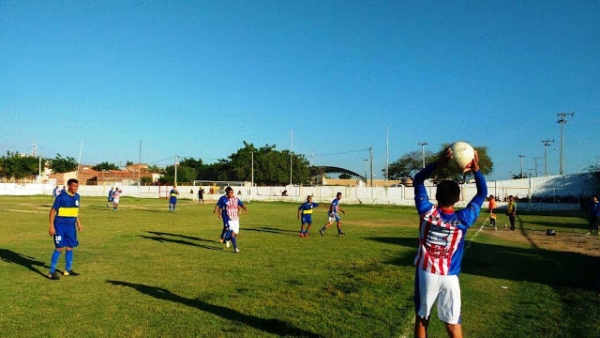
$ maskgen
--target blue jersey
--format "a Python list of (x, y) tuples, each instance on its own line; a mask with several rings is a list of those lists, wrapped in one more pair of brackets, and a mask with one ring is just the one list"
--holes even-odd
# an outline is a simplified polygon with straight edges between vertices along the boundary
[(338, 209), (340, 201), (340, 200), (336, 198), (332, 201), (329, 209), (329, 213), (332, 214), (337, 215), (338, 213)]
[(298, 209), (301, 213), (302, 217), (301, 218), (302, 223), (312, 223), (312, 217), (313, 209), (319, 206), (319, 204), (318, 203), (310, 202), (312, 203), (304, 202)]
[(311, 203), (305, 202), (297, 209), (300, 210), (302, 215), (309, 215), (313, 213), (313, 208), (318, 207), (319, 205), (318, 203), (312, 202)]
[(593, 216), (597, 217), (600, 216), (600, 204), (599, 202), (593, 203), (595, 202), (590, 202), (589, 209), (590, 215)]
[(417, 267), (431, 273), (442, 275), (455, 275), (459, 274), (464, 248), (464, 239), (468, 228), (476, 221), (483, 203), (487, 194), (487, 187), (483, 176), (480, 171), (474, 172), (477, 189), (477, 193), (464, 210), (450, 213), (445, 213), (429, 201), (424, 181), (435, 169), (437, 165), (433, 162), (416, 175), (414, 180), (415, 202), (420, 219), (419, 232), (419, 247), (414, 262)]
[(108, 201), (111, 202), (113, 201), (113, 195), (114, 191), (111, 189), (108, 194)]
[(217, 205), (222, 211), (222, 216), (224, 223), (230, 220), (239, 220), (238, 213), (239, 208), (237, 207), (243, 206), (243, 202), (235, 196), (230, 198), (226, 196), (221, 196), (218, 201)]
[(172, 189), (170, 192), (170, 204), (176, 204), (178, 195), (179, 195), (178, 191), (176, 189)]
[(76, 220), (77, 220), (80, 203), (80, 195), (76, 193), (72, 196), (67, 190), (56, 197), (52, 207), (56, 211), (56, 215), (54, 221), (54, 226), (75, 226)]

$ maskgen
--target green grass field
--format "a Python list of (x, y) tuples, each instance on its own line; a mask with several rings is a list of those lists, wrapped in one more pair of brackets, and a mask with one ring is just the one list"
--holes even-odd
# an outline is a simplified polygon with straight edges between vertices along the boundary
[[(218, 242), (222, 222), (212, 212), (214, 204), (197, 205), (189, 201), (180, 202), (176, 213), (167, 213), (167, 201), (123, 198), (118, 212), (106, 208), (104, 199), (83, 197), (80, 215), (83, 225), (72, 268), (82, 275), (54, 281), (45, 279), (54, 245), (47, 231), (51, 200), (47, 197), (4, 197), (0, 198), (0, 337), (7, 337), (338, 337), (412, 337), (414, 268), (412, 264), (417, 244), (417, 215), (412, 207), (343, 205), (348, 213), (342, 220), (347, 237), (337, 237), (335, 229), (331, 227), (322, 238), (317, 232), (326, 219), (326, 206), (316, 210), (311, 238), (303, 239), (298, 236), (297, 203), (248, 203), (249, 215), (242, 215), (239, 242), (241, 253), (235, 254)], [(463, 305), (463, 329), (467, 337), (600, 337), (600, 297), (598, 293), (600, 242), (599, 236), (585, 236), (586, 222), (575, 213), (553, 215), (520, 215), (517, 232), (495, 231), (489, 227), (480, 228), (486, 218), (482, 216), (469, 234), (461, 278)], [(430, 337), (445, 337), (445, 331), (434, 308), (430, 330)], [(557, 229), (557, 237), (544, 236), (546, 228)], [(59, 270), (64, 269), (64, 253), (59, 262)]]

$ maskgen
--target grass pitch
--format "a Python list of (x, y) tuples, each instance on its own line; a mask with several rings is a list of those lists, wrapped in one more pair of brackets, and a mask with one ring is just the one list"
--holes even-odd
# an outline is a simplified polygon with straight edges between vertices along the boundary
[[(334, 226), (321, 237), (317, 230), (326, 222), (326, 206), (315, 210), (312, 237), (305, 239), (298, 237), (297, 203), (247, 203), (250, 213), (242, 216), (239, 243), (241, 253), (235, 254), (218, 242), (222, 222), (212, 212), (214, 205), (180, 201), (176, 213), (167, 213), (168, 201), (123, 198), (118, 211), (106, 208), (104, 199), (83, 197), (80, 215), (84, 229), (79, 235), (80, 246), (75, 249), (74, 268), (81, 276), (52, 281), (45, 279), (53, 246), (47, 231), (51, 200), (46, 197), (4, 197), (0, 198), (0, 337), (277, 337), (412, 337), (414, 268), (412, 264), (416, 248), (417, 217), (413, 207), (345, 205), (348, 214), (342, 219), (346, 237), (337, 238)], [(577, 213), (543, 215), (519, 215), (517, 232), (502, 231), (504, 220), (500, 215), (498, 232), (486, 225), (484, 213), (469, 233), (461, 277), (463, 305), (463, 330), (468, 337), (600, 337), (600, 299), (598, 285), (600, 278), (600, 236), (586, 236), (586, 222)], [(430, 337), (444, 337), (445, 332), (433, 309)], [(556, 237), (544, 236), (547, 228), (556, 229)], [(57, 268), (64, 270), (64, 253)]]

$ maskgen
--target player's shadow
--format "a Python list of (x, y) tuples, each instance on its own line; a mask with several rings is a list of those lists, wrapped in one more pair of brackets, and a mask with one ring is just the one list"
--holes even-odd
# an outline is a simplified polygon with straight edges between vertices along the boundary
[(197, 247), (202, 248), (209, 250), (217, 250), (221, 251), (223, 249), (220, 247), (195, 243), (188, 240), (179, 239), (160, 236), (150, 236), (140, 235), (141, 238), (148, 239), (156, 241), (160, 243), (172, 243), (185, 245)]
[(146, 231), (150, 234), (152, 234), (158, 236), (165, 237), (163, 236), (178, 237), (183, 239), (194, 240), (194, 241), (209, 242), (213, 243), (217, 241), (212, 240), (209, 240), (194, 236), (189, 236), (180, 234), (164, 232), (148, 231)]
[(265, 319), (245, 314), (240, 312), (223, 306), (210, 304), (201, 300), (182, 297), (166, 289), (157, 287), (131, 283), (121, 281), (107, 280), (108, 283), (118, 286), (130, 287), (141, 293), (155, 298), (189, 306), (197, 309), (201, 311), (209, 312), (224, 319), (245, 324), (259, 330), (272, 334), (280, 336), (305, 337), (323, 337), (323, 336), (295, 327), (284, 321), (277, 319)]
[(414, 250), (402, 251), (399, 256), (392, 260), (384, 263), (391, 264), (401, 266), (409, 266), (414, 265), (414, 259), (417, 247), (419, 242), (417, 238), (413, 237), (406, 238), (402, 237), (368, 237), (365, 239), (385, 244), (398, 245), (409, 248), (413, 248)]
[(298, 231), (294, 230), (290, 230), (274, 228), (270, 227), (260, 227), (258, 228), (245, 228), (242, 230), (249, 231), (262, 232), (278, 234), (293, 233), (298, 233)]
[(23, 255), (10, 250), (4, 249), (0, 249), (0, 259), (8, 263), (17, 264), (22, 266), (36, 273), (46, 277), (45, 273), (41, 271), (36, 267), (47, 268), (47, 267), (43, 262), (35, 260), (33, 257)]

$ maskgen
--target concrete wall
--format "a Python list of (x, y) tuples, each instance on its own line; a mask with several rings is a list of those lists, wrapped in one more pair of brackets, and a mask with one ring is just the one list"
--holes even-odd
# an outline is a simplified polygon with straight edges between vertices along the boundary
[[(233, 186), (238, 197), (244, 201), (285, 201), (299, 203), (304, 202), (307, 195), (312, 195), (315, 202), (326, 203), (330, 202), (338, 192), (342, 192), (344, 204), (377, 204), (400, 205), (414, 205), (414, 189), (410, 187), (369, 187), (331, 186), (291, 186), (262, 187)], [(498, 196), (502, 199), (510, 194), (520, 198), (546, 196), (589, 196), (599, 191), (598, 182), (592, 174), (586, 173), (560, 176), (553, 176), (525, 179), (497, 181), (487, 181), (488, 194)], [(28, 184), (0, 183), (0, 195), (51, 195), (55, 184), (34, 183)], [(144, 198), (166, 198), (167, 194), (171, 187), (163, 186), (118, 186), (123, 192), (122, 196), (130, 196)], [(548, 204), (531, 202), (518, 204), (520, 209), (545, 210), (575, 210), (579, 208), (579, 204)], [(111, 186), (102, 186), (80, 185), (79, 192), (82, 196), (106, 196)], [(477, 192), (474, 182), (462, 185), (460, 207), (465, 206)], [(196, 200), (199, 187), (179, 186), (180, 198)], [(222, 187), (214, 194), (205, 193), (204, 200), (213, 201), (223, 194)], [(429, 184), (426, 186), (429, 196), (433, 199), (437, 188)], [(205, 192), (210, 192), (210, 186), (203, 186)], [(282, 196), (283, 190), (287, 190), (287, 196)], [(501, 202), (498, 207), (501, 208), (506, 204)], [(189, 190), (195, 191), (192, 195)]]

